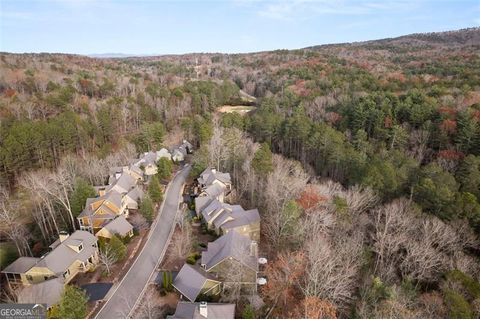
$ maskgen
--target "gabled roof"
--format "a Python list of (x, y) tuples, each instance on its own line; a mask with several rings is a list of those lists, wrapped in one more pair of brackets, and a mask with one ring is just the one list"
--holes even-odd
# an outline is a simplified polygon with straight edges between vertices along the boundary
[(121, 236), (124, 236), (128, 234), (128, 232), (132, 231), (133, 230), (133, 226), (129, 223), (123, 215), (121, 215), (113, 220), (106, 224), (103, 228), (107, 229), (111, 234), (117, 234)]
[(117, 192), (122, 194), (127, 192), (136, 186), (137, 182), (137, 180), (129, 174), (124, 172), (121, 175), (114, 183), (110, 185), (106, 188), (106, 192), (110, 192), (112, 190), (116, 190)]
[(245, 214), (245, 210), (239, 205), (234, 205), (224, 204), (224, 208), (222, 209), (221, 213), (216, 216), (211, 216), (215, 218), (212, 220), (213, 224), (216, 229), (220, 228), (221, 225), (227, 222), (231, 221), (236, 218), (240, 219), (241, 218), (246, 218), (242, 215)]
[(212, 184), (205, 189), (204, 192), (206, 194), (211, 197), (217, 197), (221, 194), (225, 192), (226, 188), (225, 186), (221, 184), (215, 183), (216, 184)]
[(246, 211), (242, 210), (233, 210), (231, 214), (228, 217), (232, 219), (226, 220), (215, 220), (214, 225), (223, 229), (230, 229), (251, 224), (260, 221), (260, 217), (258, 209), (254, 209)]
[(62, 294), (64, 290), (64, 282), (62, 278), (53, 278), (40, 283), (35, 284), (27, 286), (21, 289), (18, 294), (18, 302), (20, 303), (43, 304), (47, 304), (48, 308), (60, 302)]
[(127, 196), (133, 200), (138, 202), (138, 201), (143, 199), (144, 195), (144, 193), (137, 185), (136, 187), (129, 191), (126, 196)]
[(207, 309), (207, 317), (200, 314), (200, 307), (201, 303), (179, 302), (174, 315), (166, 318), (175, 319), (234, 319), (235, 311), (235, 304), (209, 303), (205, 305)]
[(165, 148), (164, 148), (160, 149), (160, 150), (156, 152), (157, 157), (158, 161), (159, 159), (164, 157), (170, 159), (171, 159), (171, 155), (169, 151)]
[(27, 286), (20, 290), (18, 294), (18, 302), (21, 303), (43, 304), (47, 304), (47, 307), (50, 307), (60, 302), (61, 298), (64, 288), (64, 283), (63, 279), (59, 278), (54, 278), (40, 283)]
[(207, 168), (201, 173), (199, 179), (198, 177), (198, 182), (202, 185), (210, 186), (215, 180), (219, 180), (221, 182), (225, 184), (231, 184), (231, 177), (229, 173), (226, 173), (220, 172), (215, 169), (211, 168)]
[[(216, 215), (221, 211), (225, 209), (228, 209), (230, 205), (223, 203), (216, 199), (212, 199), (201, 211), (201, 213), (203, 217), (206, 222), (210, 222), (215, 215)], [(202, 197), (197, 197), (200, 198)]]
[(18, 274), (20, 273), (24, 273), (33, 267), (40, 259), (41, 258), (27, 257), (19, 257), (19, 258), (5, 268), (2, 272), (5, 273), (14, 273)]
[[(97, 242), (96, 237), (88, 231), (77, 230), (62, 242), (53, 250), (38, 261), (34, 266), (45, 267), (51, 270), (55, 275), (63, 275), (63, 274), (73, 262), (77, 260), (85, 262), (87, 261), (89, 257), (93, 255), (97, 248), (92, 246)], [(77, 246), (80, 242), (84, 248), (79, 252), (77, 252), (69, 246)]]
[[(106, 204), (107, 201), (115, 205), (116, 207), (121, 208), (122, 204), (122, 195), (115, 190), (111, 190), (102, 196), (94, 198), (88, 198), (86, 201), (85, 209), (80, 213), (78, 217), (90, 216), (95, 214), (99, 209), (103, 210), (104, 214), (102, 214), (102, 218), (113, 217), (117, 216), (119, 212), (116, 212), (109, 208)], [(92, 208), (92, 204), (98, 202), (100, 201), (103, 203), (95, 210)]]
[(252, 243), (252, 241), (247, 237), (234, 231), (230, 231), (213, 242), (208, 243), (207, 251), (202, 252), (201, 263), (203, 266), (204, 264), (207, 271), (224, 260), (231, 257), (248, 267), (256, 271), (258, 269), (258, 265), (256, 256), (252, 256), (250, 251)]
[(154, 165), (158, 159), (157, 157), (157, 153), (152, 151), (151, 151), (141, 154), (141, 155), (137, 162), (134, 164), (138, 166), (143, 165)]
[(213, 199), (212, 197), (206, 196), (195, 197), (195, 210), (197, 214), (198, 215)]
[(144, 173), (143, 172), (140, 168), (140, 167), (133, 165), (132, 164), (129, 168), (129, 170), (137, 174), (138, 175), (143, 176)]
[(207, 272), (199, 266), (193, 266), (189, 264), (184, 264), (184, 265), (174, 280), (173, 285), (179, 292), (193, 302), (195, 301), (207, 281), (210, 280), (219, 282), (219, 280), (213, 275)]

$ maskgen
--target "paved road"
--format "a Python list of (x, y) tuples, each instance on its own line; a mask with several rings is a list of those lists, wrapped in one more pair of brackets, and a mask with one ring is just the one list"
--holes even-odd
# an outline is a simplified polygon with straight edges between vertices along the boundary
[(160, 213), (157, 217), (157, 222), (153, 225), (148, 239), (143, 249), (130, 269), (118, 286), (112, 289), (116, 289), (104, 305), (95, 318), (98, 319), (109, 319), (126, 318), (132, 308), (136, 302), (143, 289), (147, 284), (162, 256), (163, 251), (167, 243), (170, 232), (173, 226), (176, 213), (178, 209), (181, 198), (180, 194), (181, 190), (190, 170), (190, 164), (179, 172), (170, 184), (165, 195), (165, 200)]

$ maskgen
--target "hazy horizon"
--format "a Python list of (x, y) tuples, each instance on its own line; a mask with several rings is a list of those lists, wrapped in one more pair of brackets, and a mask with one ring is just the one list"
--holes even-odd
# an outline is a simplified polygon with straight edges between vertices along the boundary
[(366, 2), (352, 0), (338, 1), (317, 0), (267, 1), (243, 0), (198, 2), (194, 1), (173, 1), (53, 0), (42, 1), (36, 0), (15, 1), (9, 0), (0, 0), (0, 15), (1, 19), (0, 51), (15, 53), (65, 53), (87, 55), (116, 55), (141, 56), (198, 53), (243, 53), (285, 49), (298, 49), (310, 46), (381, 39), (417, 33), (448, 31), (480, 26), (480, 6), (478, 1), (452, 1), (374, 0)]

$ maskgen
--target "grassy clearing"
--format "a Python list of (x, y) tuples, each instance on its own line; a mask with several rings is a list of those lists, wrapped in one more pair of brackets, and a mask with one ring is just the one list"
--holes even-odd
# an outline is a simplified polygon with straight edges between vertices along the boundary
[(11, 263), (18, 257), (18, 253), (17, 252), (14, 244), (12, 243), (1, 242), (0, 245), (0, 269), (4, 269), (5, 267)]

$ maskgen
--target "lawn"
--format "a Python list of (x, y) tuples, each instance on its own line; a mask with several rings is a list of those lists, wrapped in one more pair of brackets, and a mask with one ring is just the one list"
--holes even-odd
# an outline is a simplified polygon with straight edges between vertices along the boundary
[(3, 269), (15, 260), (18, 256), (18, 254), (14, 244), (10, 242), (0, 242), (0, 269)]

